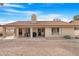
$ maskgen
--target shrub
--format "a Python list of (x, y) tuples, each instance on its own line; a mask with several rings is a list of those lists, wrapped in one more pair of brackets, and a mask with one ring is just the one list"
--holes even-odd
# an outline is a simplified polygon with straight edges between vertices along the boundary
[(64, 38), (67, 39), (71, 39), (71, 36), (69, 35), (65, 35)]
[(2, 32), (1, 34), (0, 32), (0, 36), (3, 36)]
[(75, 37), (75, 39), (79, 39), (79, 37)]

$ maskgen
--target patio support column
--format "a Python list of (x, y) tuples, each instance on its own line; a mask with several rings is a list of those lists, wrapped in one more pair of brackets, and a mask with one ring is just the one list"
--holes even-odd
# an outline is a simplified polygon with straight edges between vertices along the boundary
[(22, 37), (24, 37), (25, 30), (26, 29), (22, 28)]
[(16, 28), (16, 37), (19, 37), (19, 28)]
[(6, 27), (3, 27), (3, 37), (6, 37)]
[(63, 36), (62, 33), (62, 26), (59, 30), (59, 36), (62, 37)]
[(62, 28), (59, 28), (59, 34), (61, 37), (62, 33)]
[(30, 28), (30, 32), (31, 38), (33, 37), (32, 30), (32, 28)]
[(14, 36), (16, 36), (16, 28), (14, 28)]

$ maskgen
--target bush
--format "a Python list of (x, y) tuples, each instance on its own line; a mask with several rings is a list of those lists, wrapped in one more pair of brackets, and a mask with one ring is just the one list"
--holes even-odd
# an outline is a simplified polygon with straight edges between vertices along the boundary
[(65, 35), (64, 38), (67, 39), (71, 39), (71, 36), (69, 35)]
[(0, 36), (3, 36), (2, 32), (1, 34), (0, 32)]
[(75, 39), (79, 39), (79, 37), (75, 37)]

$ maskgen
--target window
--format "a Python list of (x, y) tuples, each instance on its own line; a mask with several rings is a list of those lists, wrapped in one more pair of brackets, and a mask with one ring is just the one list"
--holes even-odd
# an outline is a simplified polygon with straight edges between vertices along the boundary
[(38, 28), (38, 36), (40, 36), (44, 37), (45, 35), (45, 28)]
[(25, 35), (26, 37), (30, 37), (30, 28), (25, 28)]
[(59, 33), (59, 28), (57, 28), (57, 32)]
[(59, 34), (59, 28), (58, 27), (56, 28), (52, 28), (52, 34)]
[(74, 27), (74, 30), (79, 30), (79, 27)]

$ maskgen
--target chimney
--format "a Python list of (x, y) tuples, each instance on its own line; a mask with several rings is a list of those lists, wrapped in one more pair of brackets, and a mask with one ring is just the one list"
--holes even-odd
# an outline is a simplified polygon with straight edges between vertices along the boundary
[(36, 23), (37, 17), (34, 13), (31, 18), (33, 23)]

